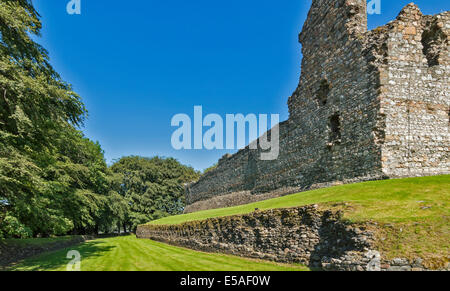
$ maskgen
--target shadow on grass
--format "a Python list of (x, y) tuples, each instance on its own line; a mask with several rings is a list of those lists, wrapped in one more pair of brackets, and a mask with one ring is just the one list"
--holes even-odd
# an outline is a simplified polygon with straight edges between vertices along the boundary
[(36, 271), (59, 270), (64, 270), (67, 265), (73, 258), (67, 258), (67, 253), (72, 250), (80, 251), (81, 257), (81, 262), (86, 259), (89, 258), (101, 257), (115, 248), (115, 246), (104, 246), (102, 241), (90, 241), (74, 246), (66, 248), (62, 250), (42, 254), (25, 260), (13, 265), (8, 268), (9, 271)]

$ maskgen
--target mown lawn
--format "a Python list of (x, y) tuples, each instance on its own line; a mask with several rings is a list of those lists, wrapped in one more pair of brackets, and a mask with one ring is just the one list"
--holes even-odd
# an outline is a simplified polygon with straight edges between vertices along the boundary
[(241, 258), (233, 256), (217, 254), (209, 254), (176, 247), (153, 241), (138, 239), (134, 236), (125, 236), (91, 241), (59, 251), (45, 254), (28, 259), (9, 269), (11, 271), (65, 271), (70, 259), (65, 258), (70, 250), (78, 250), (81, 255), (81, 271), (307, 271), (306, 267), (298, 265), (288, 265)]
[[(386, 258), (406, 257), (411, 259), (419, 257), (425, 260), (425, 266), (432, 268), (440, 268), (448, 264), (450, 253), (450, 211), (449, 207), (450, 193), (450, 175), (445, 176), (379, 181), (340, 186), (301, 193), (241, 206), (229, 208), (204, 211), (190, 214), (169, 217), (150, 223), (155, 224), (176, 224), (196, 220), (203, 220), (208, 218), (249, 213), (258, 208), (262, 210), (293, 207), (316, 204), (322, 209), (342, 210), (345, 218), (352, 223), (363, 224), (370, 221), (377, 238), (377, 249), (381, 251)], [(28, 259), (16, 266), (11, 270), (65, 270), (69, 261), (66, 257), (68, 250), (78, 250), (82, 257), (81, 270), (86, 271), (130, 271), (134, 270), (181, 271), (230, 271), (307, 270), (306, 267), (295, 265), (285, 265), (224, 255), (202, 253), (147, 240), (140, 240), (132, 236), (89, 241), (78, 246)]]
[(318, 204), (321, 209), (342, 210), (344, 214), (344, 219), (357, 224), (371, 222), (377, 237), (377, 248), (388, 258), (404, 257), (412, 259), (418, 257), (424, 258), (426, 267), (435, 268), (443, 267), (449, 262), (450, 252), (450, 174), (441, 176), (377, 181), (345, 185), (305, 192), (236, 207), (210, 210), (165, 218), (151, 222), (149, 224), (174, 224), (217, 217), (251, 213), (257, 208), (261, 210), (296, 207), (314, 204)]

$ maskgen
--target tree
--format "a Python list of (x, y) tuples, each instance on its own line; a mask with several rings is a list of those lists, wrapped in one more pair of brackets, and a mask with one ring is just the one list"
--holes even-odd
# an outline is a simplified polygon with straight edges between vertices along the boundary
[(199, 173), (190, 167), (182, 165), (176, 160), (172, 158), (162, 158), (158, 157), (148, 158), (133, 156), (122, 158), (111, 167), (111, 171), (118, 176), (120, 182), (116, 184), (116, 190), (121, 196), (125, 198), (130, 208), (129, 217), (126, 222), (126, 225), (130, 225), (134, 230), (140, 224), (144, 223), (167, 216), (179, 214), (183, 212), (185, 204), (184, 195), (184, 184), (198, 179)]
[(109, 169), (106, 164), (101, 146), (85, 137), (79, 129), (87, 116), (87, 112), (80, 98), (68, 83), (64, 82), (51, 66), (47, 51), (31, 38), (40, 35), (41, 21), (30, 0), (1, 0), (0, 5), (0, 238), (61, 235), (69, 233), (78, 234), (94, 234), (111, 231), (115, 227), (127, 230), (134, 229), (138, 224), (169, 215), (181, 213), (184, 207), (183, 184), (198, 178), (198, 173), (191, 168), (182, 165), (174, 159), (128, 157), (122, 159)]
[(32, 36), (40, 36), (41, 24), (38, 14), (29, 0), (1, 0), (0, 5), (0, 201), (2, 201), (0, 233), (10, 236), (10, 225), (22, 225), (37, 235), (45, 236), (63, 234), (72, 231), (82, 233), (94, 233), (107, 223), (109, 186), (107, 177), (108, 171), (100, 146), (86, 139), (76, 127), (81, 126), (87, 114), (86, 110), (79, 96), (73, 92), (71, 86), (62, 80), (50, 64), (47, 51), (33, 40)]

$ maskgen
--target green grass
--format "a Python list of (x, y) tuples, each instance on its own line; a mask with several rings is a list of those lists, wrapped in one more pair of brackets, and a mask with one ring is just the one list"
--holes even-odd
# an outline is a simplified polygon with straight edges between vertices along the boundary
[(78, 250), (81, 255), (81, 271), (88, 271), (306, 271), (308, 268), (298, 265), (287, 265), (255, 260), (220, 254), (209, 254), (172, 246), (149, 240), (138, 239), (134, 236), (110, 238), (91, 241), (59, 251), (49, 253), (25, 260), (10, 269), (12, 271), (64, 271), (70, 260), (66, 258), (67, 252), (71, 250)]
[(250, 204), (229, 208), (209, 210), (183, 215), (168, 217), (150, 223), (155, 225), (178, 224), (185, 222), (203, 220), (210, 218), (236, 215), (250, 213), (256, 209), (265, 210), (279, 208), (286, 208), (317, 204), (323, 210), (338, 210), (343, 211), (345, 219), (354, 224), (375, 225), (371, 227), (376, 237), (376, 248), (381, 251), (384, 257), (390, 259), (401, 257), (412, 259), (419, 257), (423, 259), (426, 267), (433, 268), (443, 268), (449, 262), (450, 252), (450, 175), (441, 176), (377, 181), (345, 185), (305, 192)]
[(210, 218), (250, 213), (256, 209), (265, 210), (279, 208), (286, 208), (317, 204), (328, 207), (339, 206), (346, 207), (345, 215), (347, 219), (356, 222), (372, 220), (389, 223), (400, 222), (420, 221), (424, 219), (440, 219), (444, 216), (448, 217), (450, 213), (449, 207), (450, 195), (450, 175), (441, 176), (377, 181), (345, 185), (304, 192), (245, 205), (228, 208), (216, 209), (169, 217), (154, 221), (149, 223), (155, 225), (178, 224), (189, 221), (204, 220)]
[[(316, 204), (322, 209), (343, 210), (345, 219), (357, 224), (372, 221), (377, 240), (377, 248), (387, 258), (403, 257), (412, 258), (420, 257), (424, 259), (426, 267), (439, 268), (448, 264), (450, 235), (449, 231), (450, 219), (449, 201), (450, 197), (450, 175), (431, 177), (378, 181), (340, 186), (301, 193), (241, 206), (229, 208), (204, 211), (190, 214), (169, 217), (150, 223), (155, 224), (176, 224), (215, 217), (243, 214), (252, 212), (257, 208), (264, 210), (276, 208), (285, 208)], [(224, 271), (306, 270), (306, 267), (295, 265), (285, 265), (224, 255), (198, 252), (147, 240), (140, 240), (132, 236), (91, 241), (60, 251), (50, 253), (26, 260), (12, 268), (12, 270), (64, 270), (69, 260), (65, 257), (69, 250), (79, 250), (82, 256), (82, 271), (123, 271), (141, 270)], [(43, 243), (51, 239), (24, 240), (19, 243)]]

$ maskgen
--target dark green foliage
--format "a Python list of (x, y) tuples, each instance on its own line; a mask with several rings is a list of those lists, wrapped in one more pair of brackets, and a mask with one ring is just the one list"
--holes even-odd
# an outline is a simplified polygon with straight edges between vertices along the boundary
[(73, 92), (70, 85), (61, 80), (49, 63), (47, 52), (38, 44), (31, 39), (32, 35), (39, 36), (41, 25), (38, 15), (29, 0), (1, 0), (0, 5), (0, 237), (26, 237), (31, 234), (44, 236), (64, 234), (72, 231), (81, 233), (96, 232), (100, 227), (107, 228), (109, 190), (108, 171), (100, 146), (88, 140), (75, 127), (81, 125), (87, 113), (78, 95)]
[(73, 224), (54, 204), (54, 195), (51, 191), (55, 181), (48, 177), (49, 171), (60, 166), (63, 161), (58, 155), (59, 150), (57, 142), (69, 140), (69, 146), (77, 141), (67, 137), (66, 132), (75, 132), (74, 126), (81, 124), (85, 116), (85, 109), (79, 98), (71, 89), (69, 85), (62, 81), (50, 65), (46, 51), (31, 39), (31, 35), (39, 35), (41, 26), (37, 13), (32, 6), (30, 1), (22, 0), (1, 0), (0, 5), (0, 184), (0, 201), (3, 201), (0, 235), (22, 237), (21, 232), (13, 233), (7, 230), (13, 225), (25, 225), (35, 233), (44, 235), (64, 233), (71, 229)]
[(171, 214), (179, 214), (184, 207), (183, 184), (197, 177), (197, 173), (172, 159), (162, 159), (124, 158), (113, 167), (113, 172), (108, 169), (100, 145), (87, 139), (77, 128), (82, 125), (87, 113), (79, 96), (73, 92), (70, 85), (61, 80), (50, 64), (47, 51), (31, 39), (32, 35), (39, 36), (41, 27), (39, 16), (29, 0), (0, 0), (0, 238), (23, 238), (31, 236), (48, 236), (68, 234), (93, 234), (121, 229), (129, 230), (139, 224)]
[(185, 204), (184, 197), (184, 184), (198, 179), (199, 173), (190, 167), (185, 166), (181, 164), (176, 160), (172, 158), (165, 159), (160, 157), (146, 158), (133, 156), (122, 158), (111, 167), (112, 172), (116, 175), (116, 191), (125, 198), (130, 208), (130, 211), (125, 223), (134, 229), (140, 224), (171, 215), (179, 214), (183, 212)]
[(1, 223), (2, 223), (2, 233), (0, 233), (0, 238), (6, 237), (10, 238), (14, 237), (17, 238), (28, 238), (32, 237), (32, 230), (19, 222), (15, 217), (10, 216), (6, 216)]

